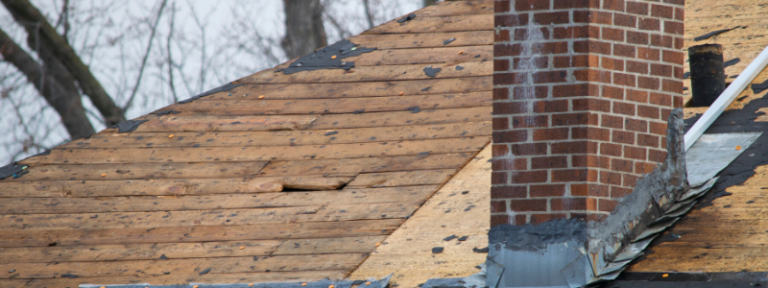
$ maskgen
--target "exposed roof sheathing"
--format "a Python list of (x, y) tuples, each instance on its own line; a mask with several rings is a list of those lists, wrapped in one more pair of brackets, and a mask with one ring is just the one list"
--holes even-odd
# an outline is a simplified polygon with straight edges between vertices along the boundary
[[(348, 40), (376, 51), (344, 59), (356, 63), (352, 70), (330, 69), (286, 74), (274, 71), (288, 65), (284, 64), (232, 82), (236, 87), (183, 104), (177, 103), (135, 120), (148, 120), (129, 133), (120, 133), (114, 128), (56, 147), (48, 154), (25, 159), (19, 164), (31, 166), (25, 176), (0, 181), (0, 287), (76, 287), (81, 283), (104, 284), (136, 283), (167, 284), (196, 282), (219, 283), (241, 283), (347, 277), (382, 242), (490, 141), (492, 72), (493, 2), (488, 0), (445, 2), (414, 12), (418, 17), (400, 24), (393, 20)], [(423, 71), (429, 65), (442, 69), (432, 78)]]

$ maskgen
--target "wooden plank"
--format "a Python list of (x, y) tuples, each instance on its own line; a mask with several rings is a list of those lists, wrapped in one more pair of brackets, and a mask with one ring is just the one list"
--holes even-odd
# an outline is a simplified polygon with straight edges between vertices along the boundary
[(420, 107), (420, 109), (432, 109), (463, 108), (485, 106), (490, 106), (492, 102), (492, 96), (490, 91), (443, 95), (396, 96), (384, 97), (344, 98), (327, 99), (277, 100), (211, 100), (203, 99), (183, 105), (161, 109), (161, 111), (175, 110), (183, 113), (227, 116), (262, 115), (315, 114), (328, 114), (351, 113), (363, 109), (369, 112), (403, 111), (413, 107)]
[(85, 245), (105, 245), (128, 244), (225, 241), (263, 240), (306, 238), (322, 238), (385, 235), (389, 234), (402, 224), (403, 219), (386, 219), (382, 220), (370, 220), (335, 222), (295, 223), (265, 224), (234, 226), (206, 226), (153, 228), (147, 229), (139, 228), (88, 230), (84, 229), (72, 230), (22, 231), (18, 233), (0, 235), (0, 248)]
[[(65, 180), (100, 180), (141, 179), (156, 179), (160, 178), (173, 179), (206, 178), (226, 178), (245, 177), (255, 175), (265, 166), (267, 162), (206, 162), (202, 163), (132, 163), (121, 164), (117, 163), (81, 165), (45, 165), (37, 166), (31, 165), (30, 172), (17, 179), (9, 178), (0, 181), (3, 185), (16, 181)], [(29, 165), (22, 160), (22, 164)]]
[[(464, 46), (469, 46), (492, 45), (494, 41), (494, 31), (467, 31), (465, 32), (431, 33), (429, 34), (414, 33), (408, 34), (404, 33), (400, 34), (363, 34), (350, 37), (349, 40), (363, 47), (375, 47), (378, 49), (397, 49), (416, 48), (439, 47)], [(449, 43), (445, 44), (451, 39), (456, 39)]]
[[(390, 286), (397, 284), (401, 287), (414, 287), (430, 278), (464, 277), (477, 273), (475, 266), (486, 261), (486, 254), (472, 252), (473, 248), (480, 248), (488, 246), (487, 232), (490, 227), (490, 185), (491, 163), (487, 161), (491, 158), (491, 145), (488, 145), (453, 177), (395, 232), (387, 237), (365, 261), (350, 274), (350, 279), (374, 277), (378, 278), (394, 272)], [(452, 235), (469, 237), (461, 242), (456, 239), (445, 242), (444, 238)], [(438, 255), (431, 252), (433, 247), (443, 247), (444, 251)]]
[(491, 134), (491, 121), (481, 121), (479, 122), (466, 122), (441, 124), (364, 128), (327, 130), (273, 131), (247, 132), (174, 132), (174, 137), (170, 138), (168, 133), (131, 133), (127, 134), (109, 133), (99, 133), (86, 140), (74, 141), (57, 147), (64, 149), (102, 148), (123, 148), (140, 147), (153, 142), (152, 147), (192, 147), (196, 145), (200, 147), (226, 147), (259, 146), (310, 145), (319, 145), (337, 143), (354, 143), (374, 141), (389, 141), (431, 139), (454, 138), (465, 136), (486, 136)]
[(463, 137), (459, 138), (416, 140), (386, 142), (377, 142), (342, 144), (295, 146), (267, 146), (245, 147), (234, 149), (227, 147), (185, 148), (144, 148), (122, 149), (103, 149), (99, 148), (85, 149), (53, 149), (50, 154), (26, 160), (26, 163), (37, 165), (42, 164), (61, 164), (124, 163), (144, 162), (145, 163), (227, 161), (235, 162), (246, 161), (295, 160), (312, 159), (327, 159), (414, 155), (421, 153), (451, 153), (480, 150), (487, 142), (487, 137)]
[(494, 18), (493, 16), (481, 14), (479, 15), (463, 15), (435, 17), (421, 17), (417, 16), (415, 19), (401, 23), (397, 23), (397, 21), (393, 20), (373, 28), (366, 31), (360, 34), (383, 34), (406, 33), (424, 33), (447, 32), (473, 31), (484, 30), (493, 30)]
[[(200, 195), (240, 193), (278, 192), (284, 189), (323, 190), (336, 190), (352, 180), (353, 176), (335, 177), (309, 176), (297, 176), (293, 177), (275, 177), (200, 179), (162, 179), (104, 180), (73, 181), (61, 180), (37, 181), (18, 181), (6, 183), (0, 193), (0, 197), (23, 197), (27, 198), (68, 197), (97, 197), (120, 196), (163, 196)], [(0, 210), (5, 209), (6, 205), (0, 202)]]
[(454, 169), (463, 166), (473, 153), (457, 153), (453, 154), (438, 154), (407, 156), (364, 158), (331, 159), (321, 160), (281, 161), (272, 161), (259, 174), (264, 177), (282, 177), (296, 175), (345, 175), (361, 173), (388, 172), (415, 170), (450, 169)]
[[(129, 275), (114, 277), (63, 278), (43, 279), (34, 279), (24, 286), (24, 288), (78, 288), (80, 284), (95, 284), (99, 285), (120, 284), (132, 284), (149, 283), (152, 285), (166, 285), (196, 283), (205, 283), (220, 284), (278, 282), (289, 281), (315, 281), (327, 278), (334, 279), (343, 279), (348, 270), (331, 270), (327, 271), (274, 272), (240, 273), (214, 274), (209, 273), (204, 275), (199, 275), (198, 273), (176, 274), (165, 275), (161, 274), (157, 275)], [(27, 280), (14, 280), (0, 279), (0, 287), (9, 287), (2, 284), (13, 283)]]
[(357, 187), (380, 187), (403, 186), (416, 185), (443, 184), (457, 171), (454, 169), (446, 169), (444, 170), (423, 170), (396, 172), (380, 173), (371, 173), (361, 174), (356, 177), (348, 184), (344, 187), (350, 188)]
[(155, 260), (164, 255), (169, 259), (199, 258), (208, 257), (236, 257), (269, 255), (283, 244), (283, 240), (260, 240), (258, 241), (232, 241), (216, 242), (182, 243), (135, 244), (117, 245), (65, 246), (9, 248), (0, 249), (0, 263), (36, 263), (106, 261), (151, 260)]
[(375, 244), (383, 241), (387, 237), (382, 234), (377, 236), (355, 237), (329, 238), (313, 239), (301, 239), (289, 240), (282, 243), (271, 255), (284, 255), (307, 254), (349, 253), (369, 253), (375, 249)]
[[(343, 59), (348, 62), (354, 62), (354, 67), (392, 65), (423, 64), (446, 64), (461, 65), (466, 62), (478, 62), (491, 61), (493, 58), (493, 46), (489, 45), (484, 45), (480, 46), (437, 47), (402, 49), (382, 49)], [(276, 70), (287, 68), (292, 61), (275, 66)]]
[[(50, 263), (20, 263), (0, 264), (0, 271), (8, 271), (15, 268), (19, 274), (18, 278), (53, 278), (65, 274), (76, 275), (80, 277), (99, 277), (132, 275), (138, 272), (150, 275), (161, 275), (165, 272), (171, 272), (171, 274), (197, 274), (209, 268), (211, 274), (232, 273), (266, 272), (266, 270), (278, 272), (301, 271), (344, 270), (354, 268), (368, 255), (359, 253), (346, 253), (344, 254), (307, 255), (288, 255), (261, 257), (256, 260), (251, 257), (229, 257), (153, 260), (108, 261), (90, 262), (68, 262), (64, 265), (50, 265)], [(0, 278), (9, 278), (11, 273), (0, 273)]]
[(141, 132), (200, 132), (223, 131), (264, 131), (287, 130), (298, 130), (305, 129), (318, 117), (302, 116), (240, 116), (236, 117), (230, 116), (185, 115), (175, 115), (171, 114), (158, 117), (142, 124), (134, 131)]
[(727, 272), (763, 272), (768, 264), (766, 261), (768, 254), (764, 248), (730, 248), (724, 249), (712, 248), (690, 247), (665, 245), (661, 246), (653, 247), (654, 253), (648, 255), (643, 261), (631, 266), (629, 272), (669, 272), (667, 271), (706, 273)]
[[(15, 288), (32, 287), (30, 286), (24, 286), (31, 281), (28, 279), (0, 279), (0, 287)], [(60, 286), (58, 287), (62, 287), (64, 286)], [(55, 286), (50, 286), (53, 287)]]
[[(480, 77), (468, 77), (453, 79), (434, 79), (374, 82), (342, 83), (302, 83), (280, 84), (252, 84), (242, 81), (237, 81), (241, 86), (236, 87), (229, 91), (215, 93), (200, 99), (227, 99), (256, 100), (263, 95), (265, 99), (305, 99), (340, 98), (378, 96), (395, 96), (402, 92), (406, 95), (425, 95), (475, 92), (492, 90), (492, 76), (482, 76)], [(176, 103), (170, 107), (179, 107), (187, 104)]]
[(439, 186), (435, 185), (397, 187), (372, 189), (348, 187), (343, 190), (244, 194), (244, 193), (211, 195), (181, 196), (143, 196), (121, 197), (63, 198), (7, 198), (0, 201), (0, 213), (7, 214), (40, 214), (73, 213), (123, 212), (142, 211), (171, 211), (217, 209), (257, 208), (341, 204), (357, 204), (403, 202), (422, 202), (432, 194)]
[(384, 127), (414, 125), (443, 124), (448, 123), (471, 122), (486, 121), (491, 120), (492, 107), (481, 107), (457, 109), (422, 110), (418, 113), (411, 113), (410, 111), (398, 112), (381, 112), (350, 114), (345, 114), (325, 115), (313, 123), (312, 129), (319, 130), (371, 127)]
[[(460, 65), (465, 69), (459, 70), (455, 69), (455, 64), (435, 64), (429, 65), (425, 64), (403, 65), (368, 66), (355, 67), (349, 70), (337, 69), (326, 69), (302, 72), (286, 75), (281, 72), (269, 72), (275, 70), (269, 70), (242, 78), (237, 82), (254, 84), (261, 83), (265, 84), (272, 83), (310, 83), (355, 82), (384, 81), (411, 80), (416, 80), (450, 78), (456, 78), (486, 76), (492, 75), (492, 61), (487, 61), (483, 62), (465, 62)], [(428, 66), (442, 69), (433, 77), (429, 77), (423, 70)], [(141, 125), (144, 126), (150, 122)]]
[(493, 14), (494, 10), (493, 1), (489, 0), (480, 0), (476, 1), (442, 1), (426, 7), (415, 12), (418, 16), (426, 16), (433, 17), (438, 16), (459, 15), (482, 14)]

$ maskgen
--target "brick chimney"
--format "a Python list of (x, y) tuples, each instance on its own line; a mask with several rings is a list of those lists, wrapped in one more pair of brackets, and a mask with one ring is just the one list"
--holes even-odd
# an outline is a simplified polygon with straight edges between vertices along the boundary
[(667, 119), (673, 108), (682, 106), (683, 44), (683, 26), (684, 0), (495, 0), (493, 146), (492, 203), (491, 226), (507, 223), (518, 225), (529, 223), (535, 224), (558, 218), (601, 220), (617, 206), (617, 200), (629, 194), (640, 177), (666, 158)]

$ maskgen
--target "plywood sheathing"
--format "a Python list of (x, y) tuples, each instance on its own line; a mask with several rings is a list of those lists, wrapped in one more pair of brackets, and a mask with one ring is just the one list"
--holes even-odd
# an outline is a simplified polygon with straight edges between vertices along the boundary
[[(390, 282), (405, 287), (415, 287), (431, 278), (465, 277), (480, 271), (474, 266), (484, 263), (487, 254), (473, 252), (473, 248), (487, 248), (488, 241), (487, 234), (490, 227), (490, 199), (491, 149), (490, 145), (484, 149), (466, 166), (444, 186), (395, 232), (387, 237), (365, 262), (350, 275), (352, 279), (373, 277), (378, 279), (394, 272)], [(458, 238), (447, 241), (443, 240), (452, 235), (457, 237), (468, 236), (467, 241), (458, 241)], [(444, 247), (443, 252), (435, 254), (431, 251), (436, 247)]]
[[(417, 18), (402, 24), (392, 21), (349, 39), (376, 51), (344, 59), (357, 64), (348, 71), (337, 69), (284, 74), (273, 72), (286, 64), (237, 80), (233, 90), (214, 93), (186, 104), (174, 104), (137, 119), (149, 120), (130, 133), (120, 133), (114, 128), (56, 147), (48, 154), (20, 161), (31, 168), (22, 178), (0, 180), (0, 283), (0, 287), (76, 287), (83, 283), (109, 284), (238, 283), (346, 278), (382, 242), (490, 142), (492, 84), (493, 0), (442, 2), (416, 12)], [(487, 198), (477, 198), (483, 190), (472, 189), (465, 202), (454, 204), (458, 215), (488, 215)], [(459, 246), (470, 248), (485, 245), (485, 230), (462, 224), (454, 234), (471, 236)], [(454, 265), (463, 273), (482, 262), (483, 254), (473, 255), (472, 261), (460, 258)], [(422, 70), (430, 65), (443, 70), (430, 78)], [(464, 181), (489, 185), (488, 170), (483, 177)], [(452, 211), (439, 217), (454, 217)]]

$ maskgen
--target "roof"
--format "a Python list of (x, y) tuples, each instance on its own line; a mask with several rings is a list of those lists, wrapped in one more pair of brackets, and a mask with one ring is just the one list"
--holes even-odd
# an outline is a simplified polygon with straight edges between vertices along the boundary
[[(768, 228), (764, 213), (768, 203), (765, 190), (768, 168), (768, 138), (764, 134), (720, 173), (718, 181), (710, 191), (686, 217), (654, 241), (645, 256), (635, 262), (622, 277), (627, 280), (684, 281), (700, 281), (737, 280), (749, 282), (760, 281), (765, 283), (768, 266), (765, 247)], [(685, 37), (685, 47), (707, 43), (723, 44), (725, 60), (737, 63), (726, 67), (727, 82), (731, 82), (768, 44), (765, 34), (768, 24), (764, 19), (768, 9), (768, 5), (753, 1), (731, 0), (688, 0), (686, 4)], [(765, 68), (755, 79), (714, 123), (706, 133), (727, 133), (760, 132), (768, 130), (768, 120), (762, 112), (768, 107), (767, 93), (762, 86), (768, 83), (768, 68)], [(707, 108), (685, 107), (686, 123), (691, 125)], [(696, 37), (718, 30), (736, 27), (747, 26), (743, 29), (736, 29), (705, 40), (695, 41)], [(690, 87), (690, 81), (686, 80), (686, 87)]]
[[(377, 48), (371, 52), (344, 58), (343, 62), (354, 62), (354, 69), (325, 69), (288, 74), (277, 71), (288, 64), (258, 72), (196, 97), (161, 109), (85, 139), (79, 139), (52, 149), (49, 154), (27, 158), (17, 164), (29, 167), (21, 177), (0, 179), (0, 287), (76, 287), (80, 284), (175, 283), (239, 283), (354, 278), (378, 277), (383, 255), (434, 257), (466, 261), (449, 269), (436, 260), (427, 277), (467, 276), (486, 256), (471, 249), (487, 245), (489, 173), (489, 152), (476, 156), (491, 140), (493, 0), (442, 2), (415, 12), (417, 18), (400, 23), (394, 20), (347, 39), (361, 48)], [(435, 233), (413, 232), (440, 223), (462, 225)], [(462, 241), (443, 242), (448, 234), (471, 237)], [(395, 275), (392, 282), (410, 283), (421, 280)], [(403, 255), (386, 247), (409, 247), (407, 255)], [(446, 246), (443, 254), (431, 254), (436, 245)], [(442, 69), (433, 76), (425, 74), (427, 68)]]

